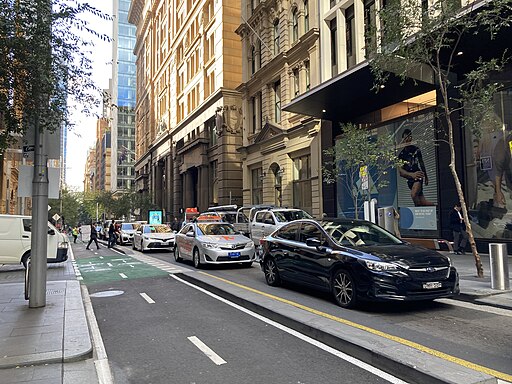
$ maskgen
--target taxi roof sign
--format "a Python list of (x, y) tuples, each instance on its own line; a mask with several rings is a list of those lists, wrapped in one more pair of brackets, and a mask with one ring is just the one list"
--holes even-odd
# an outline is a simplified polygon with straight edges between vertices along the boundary
[(213, 214), (202, 214), (196, 218), (199, 221), (222, 221), (222, 219), (219, 215)]

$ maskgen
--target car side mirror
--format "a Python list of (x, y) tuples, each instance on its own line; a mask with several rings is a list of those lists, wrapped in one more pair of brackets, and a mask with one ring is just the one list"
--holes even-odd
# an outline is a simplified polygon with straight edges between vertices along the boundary
[(321, 246), (322, 244), (319, 239), (315, 238), (310, 238), (306, 239), (306, 245), (310, 247), (317, 247), (317, 248)]
[(55, 235), (55, 230), (50, 228), (49, 230), (48, 228), (48, 234), (51, 235)]
[(192, 231), (190, 231), (186, 233), (186, 236), (189, 237), (194, 237), (194, 232)]

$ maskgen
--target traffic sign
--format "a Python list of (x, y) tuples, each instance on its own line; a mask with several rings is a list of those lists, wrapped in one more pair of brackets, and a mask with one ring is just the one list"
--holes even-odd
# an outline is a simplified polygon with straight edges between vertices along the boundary
[(57, 213), (53, 215), (52, 218), (57, 222), (60, 218), (60, 217)]

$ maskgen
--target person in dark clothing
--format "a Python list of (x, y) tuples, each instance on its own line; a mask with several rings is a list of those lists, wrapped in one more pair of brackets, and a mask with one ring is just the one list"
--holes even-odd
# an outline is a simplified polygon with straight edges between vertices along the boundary
[(115, 222), (113, 219), (110, 225), (108, 232), (109, 236), (108, 243), (108, 248), (111, 248), (115, 246), (116, 242), (116, 231)]
[(86, 247), (87, 250), (91, 249), (89, 247), (93, 241), (94, 241), (97, 247), (97, 249), (100, 249), (97, 239), (98, 235), (95, 225), (91, 223), (90, 226), (90, 239)]
[(415, 206), (434, 206), (435, 204), (427, 200), (426, 199), (423, 192), (423, 185), (427, 186), (429, 182), (426, 169), (420, 148), (412, 144), (412, 133), (410, 129), (404, 129), (402, 136), (402, 142), (406, 145), (399, 154), (398, 158), (403, 162), (402, 166), (398, 168), (400, 176), (407, 179), (407, 184), (411, 192), (411, 197)]
[(457, 202), (454, 207), (450, 214), (450, 226), (452, 230), (454, 241), (453, 247), (455, 254), (465, 254), (465, 248), (468, 240), (468, 236), (461, 209), (461, 205), (460, 202)]
[(174, 231), (178, 232), (180, 229), (180, 224), (177, 217), (175, 217), (173, 222), (171, 224), (171, 229)]

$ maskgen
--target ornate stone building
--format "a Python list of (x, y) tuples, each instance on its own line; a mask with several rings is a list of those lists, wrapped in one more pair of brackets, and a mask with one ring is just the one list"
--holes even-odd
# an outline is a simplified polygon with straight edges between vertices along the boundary
[(283, 106), (319, 83), (320, 42), (317, 21), (317, 2), (305, 0), (288, 1), (274, 0), (242, 0), (242, 23), (237, 30), (242, 39), (242, 51), (243, 83), (238, 89), (242, 94), (244, 122), (242, 155), (244, 175), (243, 180), (244, 204), (267, 204), (303, 208), (319, 218), (322, 214), (321, 142), (322, 120), (283, 111)]
[(214, 204), (242, 204), (242, 173), (241, 156), (237, 150), (242, 144), (242, 105), (240, 93), (235, 90), (242, 78), (241, 41), (235, 32), (240, 20), (240, 2), (236, 0), (165, 0), (155, 1), (133, 0), (129, 14), (129, 21), (137, 26), (135, 53), (137, 57), (136, 148), (136, 189), (143, 193), (150, 193), (153, 203), (166, 211), (166, 221), (179, 214), (181, 208), (198, 207), (201, 211)]

